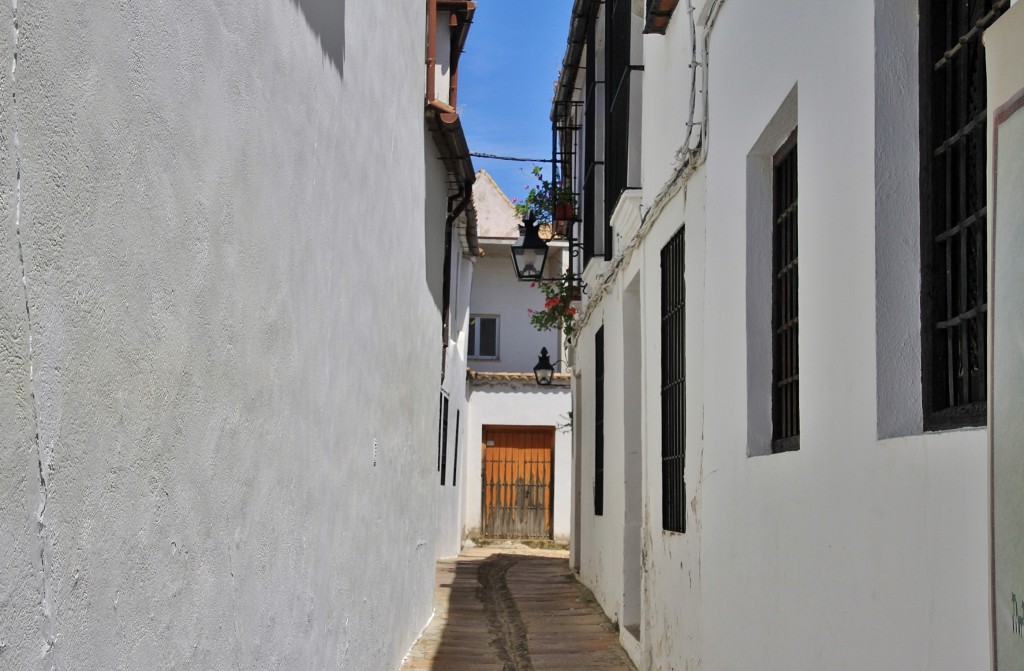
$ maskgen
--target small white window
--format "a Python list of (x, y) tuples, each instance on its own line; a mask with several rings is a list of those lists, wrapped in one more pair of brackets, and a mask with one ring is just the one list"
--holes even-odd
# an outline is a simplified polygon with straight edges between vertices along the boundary
[(469, 322), (468, 345), (468, 357), (479, 359), (498, 359), (499, 351), (498, 346), (499, 316), (471, 315)]

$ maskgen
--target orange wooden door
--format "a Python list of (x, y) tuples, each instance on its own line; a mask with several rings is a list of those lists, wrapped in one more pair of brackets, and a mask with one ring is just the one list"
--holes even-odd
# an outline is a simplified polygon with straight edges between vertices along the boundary
[(483, 533), (487, 538), (552, 538), (552, 526), (554, 427), (522, 426), (485, 426), (483, 432)]

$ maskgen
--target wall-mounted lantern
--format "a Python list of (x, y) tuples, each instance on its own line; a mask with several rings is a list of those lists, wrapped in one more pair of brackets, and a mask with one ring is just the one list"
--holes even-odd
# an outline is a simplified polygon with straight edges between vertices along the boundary
[(539, 227), (536, 223), (536, 218), (531, 209), (523, 219), (523, 225), (519, 227), (520, 236), (511, 248), (511, 252), (516, 274), (520, 281), (536, 281), (542, 279), (543, 271), (548, 251), (548, 244), (539, 237)]
[(554, 371), (554, 367), (550, 361), (548, 350), (545, 346), (541, 351), (538, 361), (533, 370), (534, 370), (537, 385), (547, 386), (551, 384)]

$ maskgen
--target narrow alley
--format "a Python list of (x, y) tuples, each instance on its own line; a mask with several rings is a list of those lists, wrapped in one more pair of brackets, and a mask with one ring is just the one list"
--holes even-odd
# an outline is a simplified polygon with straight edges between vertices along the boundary
[(1024, 671), (1024, 0), (334, 0), (86, 1), (8, 0), (0, 37), (0, 432), (0, 671)]
[(439, 560), (437, 565), (434, 616), (404, 662), (401, 671), (516, 671), (572, 669), (635, 671), (621, 646), (613, 624), (604, 616), (589, 590), (579, 584), (568, 568), (568, 552), (493, 546), (467, 549), (457, 558)]

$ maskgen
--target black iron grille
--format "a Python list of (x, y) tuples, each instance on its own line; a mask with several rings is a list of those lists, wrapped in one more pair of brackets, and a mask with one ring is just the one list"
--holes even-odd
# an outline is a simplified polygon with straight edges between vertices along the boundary
[(685, 532), (685, 501), (686, 497), (684, 476), (686, 415), (685, 410), (686, 393), (685, 382), (686, 373), (685, 360), (685, 229), (680, 229), (661, 251), (661, 308), (662, 328), (661, 371), (662, 434), (662, 502), (663, 528), (668, 531)]
[(922, 290), (923, 326), (922, 351), (925, 424), (929, 430), (985, 423), (987, 274), (986, 245), (986, 76), (982, 32), (1008, 7), (1008, 0), (950, 0), (922, 2)]
[(457, 410), (456, 417), (455, 437), (453, 459), (453, 465), (452, 486), (455, 486), (457, 482), (458, 459), (460, 428), (460, 410)]
[(598, 146), (597, 119), (599, 92), (604, 86), (604, 81), (598, 79), (597, 42), (597, 18), (598, 10), (596, 4), (588, 20), (586, 67), (586, 86), (584, 106), (584, 163), (583, 186), (583, 263), (587, 263), (599, 249), (603, 249), (603, 240), (604, 218), (603, 201), (599, 201), (598, 183), (604, 179), (603, 162), (603, 148)]
[(773, 432), (772, 453), (799, 449), (800, 428), (799, 381), (798, 240), (797, 146), (795, 135), (776, 156), (773, 178)]
[(441, 419), (440, 472), (440, 484), (444, 485), (446, 480), (447, 456), (448, 430), (449, 400), (448, 396), (443, 396), (442, 403)]
[(605, 259), (611, 258), (611, 232), (610, 219), (619, 196), (627, 188), (629, 151), (630, 63), (630, 46), (632, 13), (629, 0), (608, 0), (606, 20), (607, 94), (605, 190)]
[(594, 494), (594, 507), (595, 515), (603, 515), (604, 471), (604, 343), (603, 326), (595, 333), (595, 471)]
[(439, 394), (438, 419), (437, 456), (437, 470), (441, 471), (441, 452), (442, 438), (444, 426), (445, 402), (446, 398), (443, 392)]

